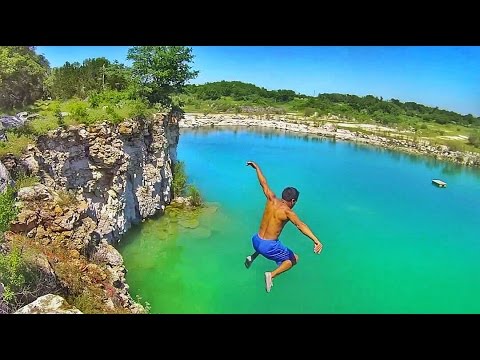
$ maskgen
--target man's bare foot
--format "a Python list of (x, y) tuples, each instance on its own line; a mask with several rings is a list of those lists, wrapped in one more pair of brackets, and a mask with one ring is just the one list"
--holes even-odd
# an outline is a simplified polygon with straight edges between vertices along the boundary
[(265, 281), (266, 291), (269, 292), (270, 292), (271, 288), (273, 285), (273, 281), (272, 277), (271, 272), (265, 272)]
[(251, 256), (250, 255), (246, 257), (244, 264), (247, 269), (250, 267), (253, 261)]

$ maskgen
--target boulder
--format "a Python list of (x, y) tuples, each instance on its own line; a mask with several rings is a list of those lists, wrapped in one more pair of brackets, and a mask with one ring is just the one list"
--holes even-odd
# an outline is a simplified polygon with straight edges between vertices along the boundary
[(25, 201), (46, 200), (50, 200), (53, 198), (52, 195), (49, 190), (45, 185), (41, 184), (38, 184), (31, 187), (29, 187), (21, 188), (18, 192), (18, 199), (21, 201)]
[(33, 302), (21, 308), (14, 313), (17, 314), (82, 314), (82, 312), (75, 307), (67, 303), (65, 299), (58, 295), (48, 294), (38, 298)]

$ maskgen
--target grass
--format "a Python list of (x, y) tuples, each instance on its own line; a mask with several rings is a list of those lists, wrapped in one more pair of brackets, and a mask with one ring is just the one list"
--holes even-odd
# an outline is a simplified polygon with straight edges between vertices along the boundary
[(37, 176), (30, 176), (23, 174), (19, 174), (15, 180), (15, 189), (18, 190), (25, 187), (30, 187), (40, 182), (40, 178)]
[(35, 143), (35, 137), (29, 134), (25, 135), (26, 134), (17, 134), (11, 131), (7, 131), (7, 142), (0, 142), (0, 158), (10, 153), (15, 154), (13, 155), (17, 156), (21, 155), (27, 146), (27, 145)]
[(57, 191), (58, 195), (57, 203), (61, 208), (70, 207), (74, 207), (78, 205), (78, 201), (75, 195), (72, 191), (62, 190)]
[(65, 101), (38, 101), (33, 105), (24, 110), (30, 113), (37, 113), (40, 115), (30, 120), (27, 125), (22, 128), (7, 131), (7, 142), (0, 142), (0, 158), (9, 153), (20, 156), (28, 144), (34, 144), (37, 137), (46, 134), (50, 131), (56, 129), (61, 126), (77, 125), (82, 123), (89, 125), (106, 121), (113, 124), (117, 124), (127, 118), (144, 117), (149, 117), (157, 110), (153, 108), (148, 108), (146, 104), (140, 100), (120, 99), (114, 99), (110, 102), (106, 101), (98, 103), (93, 106), (89, 102), (77, 99), (72, 99)]

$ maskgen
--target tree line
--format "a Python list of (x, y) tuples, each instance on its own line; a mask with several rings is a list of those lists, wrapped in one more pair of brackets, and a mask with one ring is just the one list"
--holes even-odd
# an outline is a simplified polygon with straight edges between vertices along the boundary
[(193, 57), (191, 48), (180, 46), (138, 46), (129, 48), (127, 58), (133, 62), (130, 67), (116, 61), (112, 62), (103, 57), (87, 59), (82, 62), (66, 62), (63, 66), (51, 68), (47, 59), (42, 55), (36, 53), (35, 46), (1, 46), (0, 51), (0, 108), (7, 110), (20, 109), (32, 104), (37, 100), (47, 98), (62, 100), (74, 98), (85, 99), (106, 92), (122, 92), (127, 97), (133, 99), (143, 99), (150, 104), (161, 104), (168, 107), (172, 105), (172, 96), (182, 91), (186, 82), (196, 77), (199, 72), (192, 69), (191, 64)]
[(480, 117), (475, 117), (471, 114), (462, 115), (455, 112), (427, 106), (413, 102), (402, 102), (397, 99), (384, 100), (383, 98), (370, 95), (363, 96), (333, 93), (322, 93), (317, 96), (310, 96), (297, 93), (291, 90), (268, 90), (253, 84), (236, 81), (220, 81), (197, 85), (187, 85), (187, 93), (200, 100), (209, 100), (213, 101), (228, 97), (236, 101), (242, 101), (272, 106), (284, 106), (310, 115), (316, 112), (320, 114), (332, 113), (344, 115), (350, 117), (359, 117), (366, 115), (374, 120), (384, 123), (396, 123), (401, 116), (419, 118), (424, 121), (445, 124), (449, 123), (465, 125), (480, 126)]

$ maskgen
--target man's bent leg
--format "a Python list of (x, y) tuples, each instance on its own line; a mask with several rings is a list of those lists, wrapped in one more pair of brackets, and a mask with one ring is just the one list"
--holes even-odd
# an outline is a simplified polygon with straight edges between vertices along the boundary
[(266, 272), (265, 275), (265, 279), (266, 291), (270, 293), (270, 290), (273, 285), (273, 278), (282, 273), (289, 270), (290, 269), (296, 264), (298, 260), (298, 256), (294, 253), (294, 258), (291, 259), (293, 260), (286, 260), (281, 263), (276, 269), (271, 272)]
[(257, 258), (259, 254), (256, 250), (252, 255), (247, 256), (244, 263), (245, 267), (248, 269), (256, 258)]

